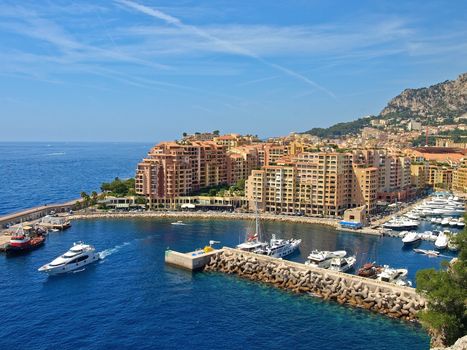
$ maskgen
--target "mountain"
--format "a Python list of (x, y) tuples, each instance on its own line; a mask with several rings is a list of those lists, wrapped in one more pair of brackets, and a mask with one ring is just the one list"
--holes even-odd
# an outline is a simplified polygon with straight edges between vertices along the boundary
[(380, 116), (385, 119), (393, 117), (414, 118), (429, 122), (437, 118), (450, 119), (461, 115), (467, 112), (467, 73), (463, 73), (455, 80), (449, 80), (426, 88), (412, 89), (405, 89), (402, 93), (391, 100), (385, 108), (381, 111)]
[(439, 83), (426, 88), (412, 89), (406, 89), (399, 95), (390, 100), (386, 107), (383, 109), (379, 115), (362, 118), (349, 122), (339, 123), (327, 128), (314, 128), (303, 133), (313, 135), (324, 138), (330, 138), (337, 137), (349, 134), (358, 134), (362, 128), (371, 125), (372, 121), (384, 119), (388, 127), (395, 126), (399, 126), (412, 119), (420, 121), (425, 125), (454, 124), (454, 118), (462, 115), (467, 112), (467, 73), (463, 73), (455, 80)]

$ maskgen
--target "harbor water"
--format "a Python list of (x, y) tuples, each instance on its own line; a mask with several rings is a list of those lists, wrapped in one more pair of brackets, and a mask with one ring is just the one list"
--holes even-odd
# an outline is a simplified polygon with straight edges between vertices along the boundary
[[(105, 348), (126, 349), (223, 348), (274, 349), (285, 348), (306, 349), (322, 347), (333, 349), (428, 349), (430, 339), (420, 327), (361, 310), (343, 306), (311, 297), (295, 295), (272, 287), (221, 274), (187, 272), (164, 264), (164, 253), (167, 247), (181, 252), (201, 247), (211, 239), (219, 240), (222, 244), (232, 246), (243, 236), (251, 223), (243, 221), (199, 220), (186, 222), (185, 226), (172, 226), (168, 220), (123, 219), (119, 220), (77, 220), (69, 231), (50, 234), (45, 246), (26, 255), (14, 257), (0, 256), (0, 298), (2, 305), (0, 335), (3, 348), (16, 349), (101, 349)], [(303, 239), (301, 251), (292, 258), (298, 261), (305, 258), (310, 249), (347, 249), (351, 252), (367, 250), (377, 252), (380, 259), (394, 266), (406, 266), (417, 263), (419, 267), (438, 266), (440, 261), (402, 251), (400, 240), (343, 233), (322, 226), (279, 223), (265, 223), (264, 229), (285, 237), (295, 236)], [(64, 252), (78, 239), (93, 244), (106, 258), (75, 273), (51, 277), (38, 273), (37, 268)]]

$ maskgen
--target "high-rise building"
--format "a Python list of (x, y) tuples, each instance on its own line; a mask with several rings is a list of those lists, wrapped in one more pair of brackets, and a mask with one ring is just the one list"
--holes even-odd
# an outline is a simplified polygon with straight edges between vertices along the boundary
[(463, 158), (458, 168), (454, 170), (453, 174), (452, 183), (452, 190), (457, 194), (465, 196), (466, 193), (467, 195), (467, 158)]
[(305, 152), (292, 157), (287, 161), (278, 161), (279, 165), (264, 165), (261, 170), (255, 170), (247, 180), (246, 189), (246, 194), (251, 207), (257, 207), (268, 212), (311, 215), (342, 215), (344, 211), (352, 205), (352, 155), (347, 153), (309, 152)]
[(212, 141), (200, 141), (180, 144), (175, 142), (163, 142), (152, 148), (147, 157), (138, 166), (135, 180), (136, 184), (136, 193), (153, 198), (171, 198), (186, 195), (203, 188), (227, 183), (227, 155), (224, 146), (221, 146)]

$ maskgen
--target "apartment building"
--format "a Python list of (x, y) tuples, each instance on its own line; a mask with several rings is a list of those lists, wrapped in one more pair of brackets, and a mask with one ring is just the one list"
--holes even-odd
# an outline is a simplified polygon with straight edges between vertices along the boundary
[(251, 208), (256, 206), (260, 209), (268, 212), (311, 215), (343, 215), (344, 211), (352, 205), (352, 155), (345, 153), (311, 152), (303, 152), (287, 161), (280, 161), (281, 165), (266, 165), (260, 170), (253, 171), (246, 184), (246, 194)]
[(434, 163), (429, 165), (428, 183), (436, 190), (451, 190), (453, 183), (453, 168), (449, 165), (437, 163)]
[(428, 162), (422, 162), (424, 161), (420, 162), (412, 162), (411, 167), (410, 165), (411, 173), (411, 180), (412, 186), (414, 186), (417, 192), (420, 192), (424, 190), (429, 184), (428, 180), (429, 174), (429, 166)]
[(228, 151), (227, 158), (227, 183), (231, 184), (235, 184), (239, 180), (247, 179), (254, 169), (260, 168), (260, 163), (258, 151), (258, 147), (252, 146), (243, 146), (239, 147), (232, 148)]
[(463, 158), (458, 168), (453, 171), (452, 184), (452, 190), (457, 194), (464, 196), (467, 194), (467, 158)]
[(387, 202), (404, 201), (413, 196), (412, 180), (411, 175), (411, 161), (410, 157), (403, 156), (395, 152), (393, 153), (385, 149), (376, 149), (361, 149), (353, 151), (354, 157), (354, 164), (365, 165), (370, 168), (373, 167), (377, 168), (377, 199), (381, 201)]
[(227, 154), (224, 146), (218, 145), (212, 141), (199, 141), (186, 143), (164, 142), (152, 148), (147, 157), (143, 161), (138, 164), (135, 180), (136, 186), (136, 193), (142, 195), (152, 198), (170, 198), (187, 195), (194, 191), (207, 187), (227, 183)]

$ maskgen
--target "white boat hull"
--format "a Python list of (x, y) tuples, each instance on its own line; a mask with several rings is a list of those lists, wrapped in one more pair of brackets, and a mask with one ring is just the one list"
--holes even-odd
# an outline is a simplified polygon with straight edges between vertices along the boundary
[(40, 268), (39, 269), (40, 272), (44, 272), (50, 275), (56, 275), (73, 271), (84, 267), (85, 266), (100, 260), (100, 256), (98, 252), (93, 254), (89, 255), (87, 259), (74, 263), (69, 263), (65, 265), (61, 266), (52, 266), (49, 264), (44, 265)]

